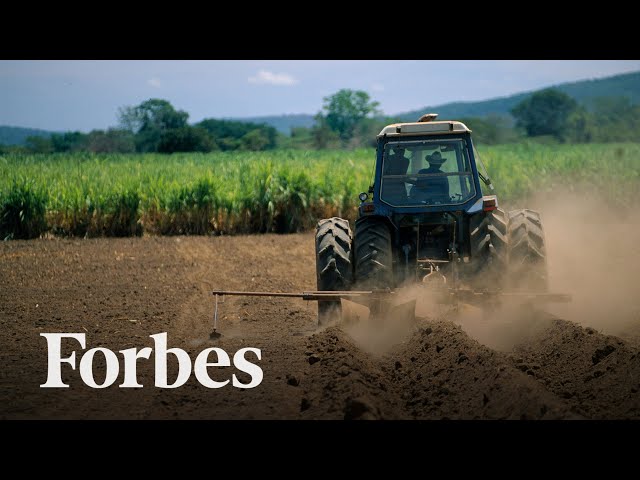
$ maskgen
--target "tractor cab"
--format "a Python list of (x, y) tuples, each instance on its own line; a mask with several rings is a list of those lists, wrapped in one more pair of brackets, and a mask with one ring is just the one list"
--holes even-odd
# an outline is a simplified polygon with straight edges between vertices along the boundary
[[(450, 267), (459, 263), (470, 264), (473, 257), (474, 240), (472, 233), (482, 221), (486, 212), (497, 208), (497, 197), (483, 195), (483, 188), (492, 188), (483, 166), (479, 165), (479, 160), (474, 149), (470, 129), (463, 123), (456, 121), (434, 121), (438, 114), (426, 114), (418, 122), (387, 125), (378, 135), (375, 176), (369, 192), (361, 195), (359, 222), (385, 225), (391, 238), (391, 251), (389, 269), (395, 285), (415, 281), (436, 270), (450, 276)], [(482, 234), (483, 229), (476, 232), (476, 236)]]
[(486, 180), (485, 188), (490, 185), (484, 168), (476, 157), (471, 137), (471, 130), (463, 123), (455, 121), (434, 121), (437, 114), (422, 115), (419, 122), (392, 124), (382, 129), (377, 139), (377, 148), (375, 178), (368, 195), (362, 196), (361, 215), (376, 213), (387, 216), (396, 212), (414, 213), (419, 212), (454, 211), (473, 206), (483, 195), (481, 180)]

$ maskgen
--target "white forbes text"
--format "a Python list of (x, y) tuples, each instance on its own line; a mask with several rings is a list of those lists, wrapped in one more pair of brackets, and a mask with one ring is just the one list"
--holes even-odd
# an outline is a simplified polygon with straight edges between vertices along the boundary
[[(131, 348), (118, 351), (122, 355), (123, 381), (118, 387), (125, 388), (142, 388), (142, 384), (138, 383), (136, 371), (138, 358), (149, 359), (154, 352), (155, 374), (155, 388), (177, 388), (185, 384), (193, 372), (199, 383), (205, 387), (214, 389), (224, 387), (230, 383), (233, 387), (245, 389), (255, 388), (263, 381), (263, 371), (259, 366), (244, 357), (250, 352), (261, 361), (261, 350), (256, 348), (241, 348), (233, 356), (233, 365), (239, 370), (249, 375), (251, 380), (247, 383), (242, 383), (235, 374), (222, 381), (213, 380), (209, 375), (207, 367), (228, 367), (232, 365), (229, 355), (221, 348), (208, 348), (200, 352), (193, 363), (188, 353), (180, 348), (167, 348), (167, 332), (150, 335), (154, 342), (154, 349), (148, 346), (141, 349)], [(117, 354), (107, 348), (97, 347), (86, 351), (79, 360), (79, 370), (82, 381), (91, 388), (107, 388), (114, 384), (118, 378), (121, 367), (121, 362)], [(40, 333), (47, 340), (48, 358), (48, 370), (46, 383), (40, 385), (41, 388), (69, 388), (62, 380), (62, 365), (67, 364), (72, 370), (76, 369), (76, 350), (66, 357), (62, 358), (62, 339), (70, 339), (84, 350), (86, 346), (85, 333)], [(102, 383), (97, 383), (94, 374), (93, 366), (95, 355), (102, 355), (106, 361), (106, 374)], [(175, 381), (169, 383), (167, 368), (168, 355), (174, 355), (178, 362), (178, 372)]]

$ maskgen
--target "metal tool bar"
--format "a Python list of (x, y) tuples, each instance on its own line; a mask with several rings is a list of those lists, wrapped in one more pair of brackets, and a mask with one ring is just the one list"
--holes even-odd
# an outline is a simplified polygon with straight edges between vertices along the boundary
[(296, 297), (301, 298), (311, 296), (338, 296), (342, 297), (355, 296), (368, 295), (376, 293), (383, 293), (385, 292), (365, 291), (313, 291), (297, 293), (283, 292), (268, 292), (236, 291), (214, 290), (211, 294), (216, 295), (255, 296), (282, 297)]
[(299, 298), (310, 301), (338, 301), (343, 298), (347, 299), (368, 296), (384, 295), (393, 293), (387, 290), (377, 291), (314, 291), (297, 293), (281, 292), (262, 292), (240, 291), (234, 291), (216, 290), (211, 293), (216, 296), (223, 296), (227, 295), (234, 296), (246, 296), (269, 297), (280, 297)]

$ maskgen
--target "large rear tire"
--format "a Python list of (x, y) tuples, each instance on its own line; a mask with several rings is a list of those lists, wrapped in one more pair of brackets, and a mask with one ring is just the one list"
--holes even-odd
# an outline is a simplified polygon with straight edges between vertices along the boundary
[[(348, 221), (338, 217), (320, 220), (316, 227), (316, 235), (315, 239), (316, 255), (317, 285), (318, 290), (325, 291), (350, 290), (353, 279), (352, 248), (352, 233)], [(341, 301), (318, 301), (318, 324), (321, 326), (341, 317)]]
[(508, 234), (508, 252), (509, 266), (508, 285), (510, 289), (543, 292), (548, 291), (548, 276), (544, 233), (539, 212), (527, 209), (509, 211)]
[(355, 280), (358, 289), (380, 289), (393, 287), (393, 256), (391, 234), (389, 227), (382, 219), (374, 217), (361, 217), (356, 221), (354, 246), (355, 260)]
[(508, 262), (508, 217), (505, 211), (499, 208), (493, 211), (486, 213), (480, 223), (471, 230), (471, 244), (472, 256), (476, 258), (474, 262), (476, 265), (474, 282), (478, 288), (501, 288), (505, 282), (505, 274)]

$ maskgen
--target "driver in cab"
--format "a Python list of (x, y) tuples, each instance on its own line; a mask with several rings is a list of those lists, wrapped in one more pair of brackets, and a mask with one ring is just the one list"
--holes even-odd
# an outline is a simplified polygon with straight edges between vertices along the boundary
[[(450, 201), (449, 188), (449, 182), (447, 176), (435, 176), (430, 178), (428, 177), (419, 178), (417, 182), (411, 189), (410, 197), (414, 200), (427, 203), (447, 203)], [(425, 160), (429, 164), (428, 168), (422, 169), (417, 174), (440, 174), (445, 173), (440, 168), (446, 160), (438, 150), (430, 155), (426, 155)]]

